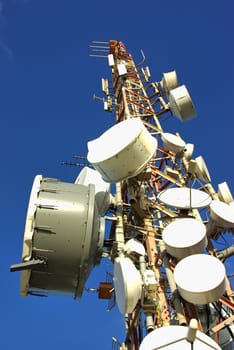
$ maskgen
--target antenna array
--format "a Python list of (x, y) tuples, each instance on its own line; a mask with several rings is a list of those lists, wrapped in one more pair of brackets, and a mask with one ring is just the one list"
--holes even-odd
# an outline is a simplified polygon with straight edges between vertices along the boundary
[[(203, 156), (193, 157), (194, 145), (184, 141), (179, 133), (173, 134), (164, 131), (161, 124), (162, 116), (176, 117), (181, 121), (186, 121), (194, 117), (196, 113), (191, 97), (185, 85), (179, 86), (176, 71), (164, 73), (161, 81), (152, 82), (149, 67), (145, 66), (145, 55), (138, 66), (121, 41), (112, 40), (108, 42), (95, 41), (91, 47), (94, 57), (106, 58), (111, 72), (111, 80), (102, 77), (102, 91), (106, 97), (93, 97), (103, 102), (105, 111), (115, 113), (115, 124), (96, 139), (89, 142), (87, 159), (90, 165), (84, 167), (73, 184), (68, 184), (40, 176), (35, 179), (30, 200), (25, 229), (22, 263), (12, 267), (12, 271), (22, 270), (21, 295), (54, 291), (70, 294), (80, 299), (89, 273), (102, 257), (107, 257), (113, 262), (113, 281), (101, 282), (98, 289), (99, 297), (111, 300), (111, 309), (115, 300), (126, 321), (126, 337), (121, 343), (113, 337), (113, 349), (143, 350), (164, 349), (231, 349), (233, 340), (234, 294), (228, 277), (233, 275), (225, 272), (225, 261), (233, 256), (234, 250), (232, 244), (219, 252), (216, 248), (218, 241), (234, 232), (234, 200), (226, 182), (220, 183), (216, 192)], [(63, 243), (65, 230), (72, 244), (65, 247)], [(105, 232), (105, 220), (111, 221), (110, 232)], [(50, 220), (46, 223), (43, 215), (50, 209)], [(59, 215), (63, 220), (62, 228), (56, 224)], [(86, 214), (88, 221), (81, 216), (81, 208)], [(41, 260), (47, 264), (29, 264)], [(74, 243), (79, 247), (78, 252), (73, 249)], [(72, 271), (78, 271), (77, 277)], [(115, 191), (111, 185), (115, 183)]]

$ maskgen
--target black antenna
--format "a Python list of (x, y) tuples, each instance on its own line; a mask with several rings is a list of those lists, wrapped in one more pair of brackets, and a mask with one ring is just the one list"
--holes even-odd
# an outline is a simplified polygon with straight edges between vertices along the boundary
[(61, 165), (71, 166), (76, 167), (83, 167), (89, 164), (82, 163), (78, 163), (66, 161), (61, 161)]
[(65, 161), (61, 161), (61, 165), (71, 166), (76, 167), (81, 167), (88, 166), (93, 168), (93, 166), (87, 162), (87, 157), (79, 155), (73, 155), (72, 158), (84, 160), (86, 162), (77, 162)]

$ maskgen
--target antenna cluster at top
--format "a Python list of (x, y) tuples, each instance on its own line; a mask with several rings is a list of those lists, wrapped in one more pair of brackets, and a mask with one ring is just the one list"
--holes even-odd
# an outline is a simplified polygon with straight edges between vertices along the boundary
[[(142, 117), (145, 111), (146, 116), (150, 116), (150, 114), (155, 113), (157, 117), (164, 113), (169, 112), (177, 117), (182, 121), (188, 120), (194, 117), (196, 113), (194, 106), (188, 91), (185, 85), (179, 86), (177, 75), (175, 71), (164, 73), (160, 82), (154, 82), (150, 83), (151, 74), (148, 66), (142, 67), (145, 62), (145, 55), (141, 49), (143, 60), (137, 65), (135, 65), (130, 54), (126, 52), (124, 45), (121, 42), (122, 48), (116, 54), (116, 46), (121, 44), (112, 40), (107, 47), (107, 42), (96, 41), (90, 46), (93, 52), (105, 52), (107, 55), (93, 54), (89, 55), (95, 57), (107, 58), (109, 67), (111, 68), (114, 93), (110, 91), (108, 79), (102, 77), (102, 90), (108, 99), (95, 97), (103, 101), (105, 111), (111, 112), (120, 108), (119, 99), (119, 95), (123, 94), (122, 88), (126, 86), (126, 97), (132, 110), (132, 117), (137, 117), (137, 107), (139, 111), (138, 116)], [(129, 83), (132, 85), (129, 92)], [(154, 106), (154, 111), (151, 110)]]

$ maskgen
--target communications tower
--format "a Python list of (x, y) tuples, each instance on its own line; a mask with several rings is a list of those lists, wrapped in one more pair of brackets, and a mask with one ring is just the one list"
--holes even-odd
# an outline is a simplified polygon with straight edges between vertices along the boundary
[[(115, 124), (94, 140), (89, 141), (87, 159), (90, 165), (83, 168), (73, 184), (37, 175), (34, 181), (27, 213), (23, 245), (22, 262), (11, 267), (12, 271), (21, 270), (21, 295), (25, 296), (29, 294), (40, 295), (50, 292), (70, 293), (75, 299), (81, 299), (85, 283), (93, 267), (98, 264), (103, 256), (107, 257), (113, 262), (113, 279), (100, 283), (98, 291), (100, 298), (114, 299), (126, 322), (126, 339), (114, 341), (113, 347), (120, 350), (189, 349), (198, 350), (213, 349), (232, 350), (234, 341), (234, 295), (229, 278), (229, 272), (225, 270), (225, 262), (234, 255), (234, 247), (231, 243), (223, 250), (217, 250), (216, 243), (225, 236), (230, 243), (234, 228), (234, 200), (226, 182), (219, 184), (217, 191), (213, 187), (208, 169), (201, 155), (194, 157), (194, 145), (185, 142), (179, 133), (173, 134), (164, 130), (160, 122), (165, 115), (175, 116), (183, 122), (195, 117), (195, 108), (185, 85), (179, 86), (176, 71), (164, 73), (160, 82), (151, 81), (150, 70), (145, 64), (145, 59), (137, 66), (122, 41), (110, 40), (110, 42), (93, 42), (91, 47), (95, 52), (95, 56), (106, 56), (111, 73), (111, 79), (102, 78), (102, 85), (104, 110), (115, 114)], [(112, 225), (104, 225), (107, 220)], [(108, 233), (104, 226), (110, 227)]]

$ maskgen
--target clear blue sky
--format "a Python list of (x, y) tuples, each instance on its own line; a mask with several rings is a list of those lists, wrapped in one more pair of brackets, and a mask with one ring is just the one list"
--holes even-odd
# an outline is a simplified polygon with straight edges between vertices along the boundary
[[(55, 177), (68, 182), (73, 182), (79, 169), (60, 166), (60, 160), (71, 160), (72, 154), (87, 155), (87, 141), (93, 139), (115, 122), (114, 115), (105, 114), (101, 103), (92, 100), (93, 92), (101, 96), (101, 77), (111, 77), (106, 60), (89, 58), (89, 45), (93, 39), (105, 41), (115, 39), (123, 41), (137, 62), (141, 61), (140, 49), (144, 51), (154, 81), (161, 80), (162, 73), (176, 69), (180, 82), (187, 85), (197, 110), (197, 118), (183, 124), (175, 118), (169, 118), (162, 128), (168, 132), (178, 131), (186, 142), (195, 143), (195, 156), (202, 155), (207, 163), (214, 187), (226, 180), (234, 195), (233, 166), (233, 154), (234, 106), (233, 102), (234, 60), (233, 38), (234, 34), (233, 14), (234, 4), (232, 0), (214, 1), (199, 0), (195, 1), (178, 0), (162, 1), (153, 0), (145, 1), (131, 0), (122, 2), (65, 0), (0, 0), (0, 114), (1, 118), (0, 139), (1, 165), (1, 251), (0, 274), (1, 278), (0, 293), (0, 348), (8, 350), (30, 348), (34, 350), (69, 349), (94, 349), (111, 350), (111, 336), (122, 339), (123, 319), (116, 308), (107, 314), (107, 302), (98, 300), (96, 294), (85, 293), (81, 301), (77, 302), (69, 297), (50, 296), (46, 298), (21, 298), (18, 293), (20, 273), (9, 273), (9, 266), (20, 261), (26, 209), (33, 179), (37, 173), (47, 177)], [(111, 269), (110, 262), (104, 261), (102, 267), (94, 270), (86, 286), (97, 287), (99, 281), (105, 280), (105, 273)]]

